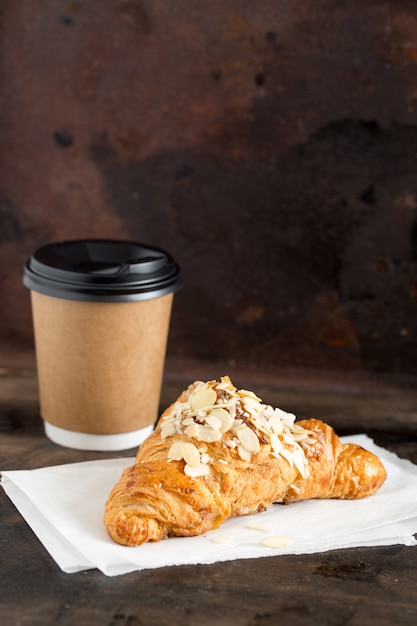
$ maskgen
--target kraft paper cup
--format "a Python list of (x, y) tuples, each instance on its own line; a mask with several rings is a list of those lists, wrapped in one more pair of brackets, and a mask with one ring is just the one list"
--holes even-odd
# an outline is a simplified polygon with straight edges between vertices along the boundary
[(109, 240), (81, 240), (50, 244), (36, 251), (26, 265), (23, 280), (31, 295), (41, 413), (46, 435), (57, 444), (76, 449), (109, 451), (127, 449), (138, 446), (152, 431), (157, 418), (173, 296), (182, 284), (179, 268), (166, 252), (139, 243)]

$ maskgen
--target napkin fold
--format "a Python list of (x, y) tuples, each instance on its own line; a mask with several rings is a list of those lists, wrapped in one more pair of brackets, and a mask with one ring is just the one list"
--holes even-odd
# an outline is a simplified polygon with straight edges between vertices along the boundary
[(284, 554), (308, 554), (343, 548), (400, 544), (410, 546), (417, 545), (414, 535), (417, 531), (417, 466), (378, 446), (367, 435), (357, 435), (340, 440), (356, 443), (378, 455), (387, 469), (387, 479), (377, 494), (362, 500), (310, 500), (285, 506), (277, 504), (265, 512), (226, 520), (220, 528), (197, 537), (180, 538), (176, 537), (136, 547), (117, 546), (109, 537), (103, 523), (104, 505), (110, 491), (126, 467), (134, 463), (134, 457), (84, 462), (29, 470), (1, 471), (1, 485), (27, 523), (62, 570), (67, 574), (96, 567), (107, 576), (121, 575), (132, 571), (185, 564), (206, 564), (229, 560), (253, 558)]

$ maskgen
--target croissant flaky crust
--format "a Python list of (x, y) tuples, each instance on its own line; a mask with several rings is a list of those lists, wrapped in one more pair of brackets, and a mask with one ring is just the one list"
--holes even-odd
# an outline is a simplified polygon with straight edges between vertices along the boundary
[(218, 381), (195, 382), (163, 413), (154, 432), (140, 445), (134, 465), (126, 469), (108, 497), (105, 508), (104, 521), (108, 534), (115, 542), (130, 546), (157, 541), (170, 536), (195, 536), (216, 528), (229, 517), (251, 514), (265, 510), (275, 503), (288, 503), (313, 498), (334, 498), (355, 499), (369, 496), (379, 489), (386, 477), (386, 471), (378, 457), (356, 444), (342, 444), (330, 426), (317, 419), (296, 421), (294, 415), (265, 404), (251, 391), (237, 389), (226, 375)]

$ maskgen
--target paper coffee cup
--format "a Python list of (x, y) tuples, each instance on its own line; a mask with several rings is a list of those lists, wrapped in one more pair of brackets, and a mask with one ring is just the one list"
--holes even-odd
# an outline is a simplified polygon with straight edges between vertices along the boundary
[(152, 430), (157, 419), (173, 295), (182, 285), (179, 267), (165, 251), (138, 243), (110, 240), (78, 240), (51, 244), (36, 251), (26, 265), (23, 280), (31, 295), (41, 412), (47, 436), (56, 443), (72, 448), (90, 450), (120, 450), (138, 446)]

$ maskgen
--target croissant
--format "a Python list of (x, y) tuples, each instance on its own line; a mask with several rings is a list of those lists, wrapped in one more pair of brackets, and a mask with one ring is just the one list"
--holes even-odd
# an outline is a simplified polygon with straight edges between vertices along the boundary
[(369, 496), (379, 489), (386, 477), (385, 468), (377, 456), (355, 444), (342, 444), (332, 428), (318, 419), (296, 420), (294, 415), (265, 404), (253, 392), (235, 387), (226, 375), (218, 381), (196, 381), (162, 414), (154, 431), (139, 447), (135, 464), (127, 468), (109, 495), (105, 506), (104, 523), (110, 537), (120, 545), (135, 546), (148, 542), (155, 542), (170, 536), (195, 536), (216, 528), (227, 518), (261, 512), (276, 503), (288, 503), (313, 498), (334, 498), (355, 499)]

